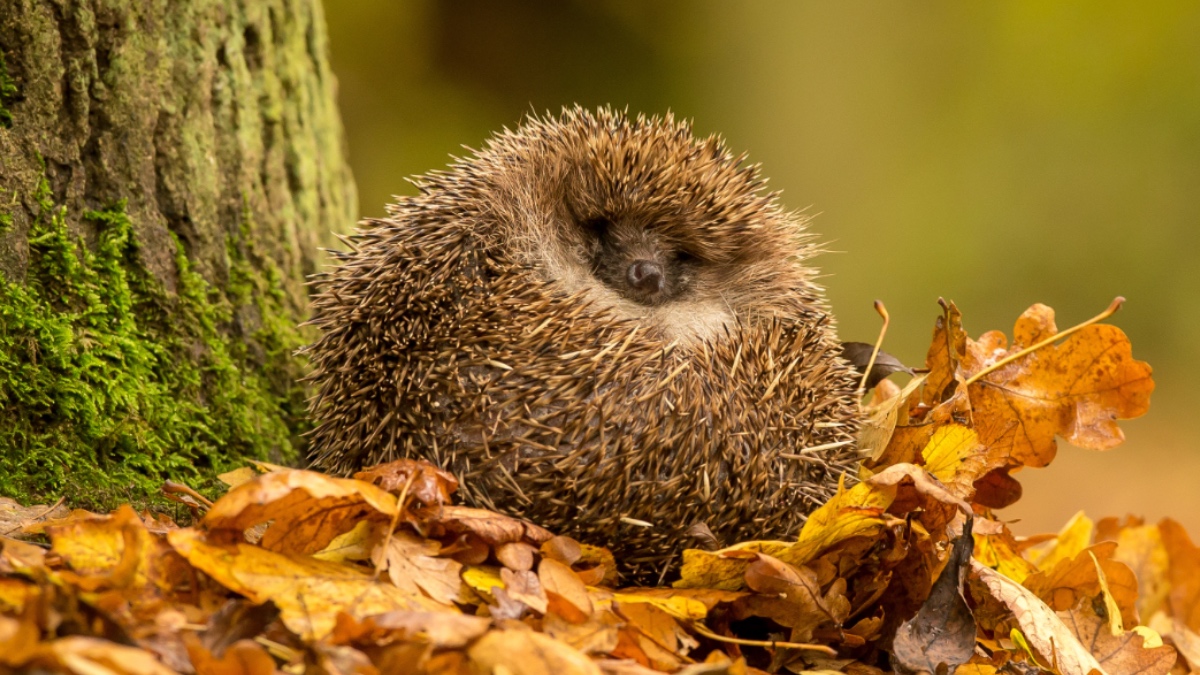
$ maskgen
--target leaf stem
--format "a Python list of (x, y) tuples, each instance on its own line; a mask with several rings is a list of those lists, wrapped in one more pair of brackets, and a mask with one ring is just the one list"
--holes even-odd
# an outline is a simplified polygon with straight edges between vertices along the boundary
[(835, 657), (838, 653), (833, 648), (823, 645), (817, 644), (754, 640), (745, 639), (723, 636), (713, 632), (701, 623), (697, 621), (692, 623), (693, 630), (706, 637), (718, 641), (741, 645), (774, 648), (788, 648), (822, 652)]
[(1008, 364), (1033, 352), (1066, 337), (1075, 332), (1109, 317), (1116, 313), (1125, 301), (1125, 297), (1117, 296), (1104, 311), (1092, 318), (1068, 329), (1053, 335), (1035, 344), (1009, 356), (982, 370), (974, 375), (966, 381), (965, 385), (969, 386), (988, 374)]
[(878, 299), (874, 301), (873, 306), (883, 319), (883, 323), (869, 361), (865, 369), (857, 391), (857, 395), (861, 406), (862, 399), (865, 394), (866, 385), (881, 348), (882, 343), (888, 329), (890, 318), (885, 306), (882, 301)]

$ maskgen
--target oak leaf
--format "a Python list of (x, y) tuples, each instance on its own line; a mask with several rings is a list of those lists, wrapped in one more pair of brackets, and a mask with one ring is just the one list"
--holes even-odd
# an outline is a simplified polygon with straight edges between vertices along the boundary
[[(1060, 343), (1047, 345), (985, 375), (970, 387), (970, 400), (980, 438), (994, 457), (1005, 459), (1010, 465), (1046, 466), (1056, 454), (1056, 435), (1079, 447), (1102, 450), (1118, 446), (1125, 438), (1116, 420), (1134, 418), (1146, 413), (1154, 386), (1149, 364), (1133, 359), (1130, 341), (1117, 326), (1095, 323), (1068, 336)], [(969, 340), (962, 368), (967, 377), (1057, 333), (1053, 310), (1041, 304), (1029, 308), (1015, 323), (1011, 347), (1000, 331), (987, 332), (977, 340)]]
[(1170, 671), (1177, 658), (1175, 650), (1169, 646), (1148, 647), (1144, 636), (1137, 632), (1112, 631), (1106, 618), (1097, 614), (1091, 601), (1083, 601), (1077, 608), (1059, 614), (1068, 628), (1083, 647), (1096, 656), (1101, 671), (1107, 675), (1164, 675)]
[(247, 544), (211, 544), (200, 533), (190, 528), (168, 534), (171, 545), (193, 565), (227, 588), (244, 596), (256, 603), (271, 601), (279, 608), (283, 622), (291, 631), (308, 640), (318, 640), (332, 633), (339, 612), (361, 617), (396, 610), (452, 611), (422, 595), (406, 592), (389, 583), (379, 581), (370, 574), (352, 566), (319, 560), (299, 554), (281, 554)]
[(1083, 646), (1075, 635), (1055, 612), (1034, 594), (1010, 579), (972, 560), (971, 573), (978, 578), (992, 596), (1008, 607), (1027, 641), (1037, 651), (1043, 664), (1053, 664), (1060, 675), (1088, 675), (1094, 670), (1103, 671), (1097, 658)]
[(201, 523), (210, 531), (226, 530), (237, 532), (271, 521), (260, 542), (264, 548), (281, 553), (312, 553), (322, 550), (337, 536), (352, 529), (362, 519), (372, 516), (388, 520), (397, 510), (396, 498), (378, 487), (362, 481), (332, 477), (317, 472), (294, 470), (284, 470), (264, 474), (234, 488), (216, 501)]

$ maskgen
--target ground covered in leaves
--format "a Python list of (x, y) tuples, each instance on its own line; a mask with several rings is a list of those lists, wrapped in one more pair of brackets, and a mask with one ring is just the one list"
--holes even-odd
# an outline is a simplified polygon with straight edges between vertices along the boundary
[(232, 489), (214, 503), (181, 495), (196, 511), (192, 527), (126, 507), (105, 515), (0, 502), (0, 672), (147, 673), (412, 673), (581, 674), (818, 672), (863, 675), (885, 672), (1027, 673), (1153, 675), (1200, 670), (1200, 550), (1177, 523), (1076, 517), (1057, 534), (1019, 537), (994, 512), (1021, 497), (1013, 472), (1050, 463), (1058, 437), (1086, 448), (1109, 449), (1123, 440), (1116, 421), (1145, 413), (1153, 386), (1149, 366), (1132, 358), (1129, 342), (1117, 327), (1098, 323), (1058, 334), (1051, 309), (1037, 305), (1018, 318), (1011, 341), (998, 331), (969, 339), (957, 309), (947, 304), (935, 328), (925, 371), (902, 388), (885, 381), (874, 390), (860, 444), (865, 457), (861, 475), (810, 517), (796, 540), (743, 542), (720, 550), (687, 550), (677, 582), (662, 588), (622, 588), (612, 554), (503, 515), (453, 504), (454, 477), (418, 461), (383, 465), (349, 480), (265, 465), (227, 477)]

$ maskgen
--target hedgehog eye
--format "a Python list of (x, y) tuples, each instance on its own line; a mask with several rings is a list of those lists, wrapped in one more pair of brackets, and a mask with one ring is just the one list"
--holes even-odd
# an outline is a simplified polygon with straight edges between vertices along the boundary
[(611, 220), (602, 216), (587, 219), (582, 221), (581, 225), (584, 230), (596, 238), (601, 239), (606, 236), (612, 226)]
[(700, 263), (700, 258), (692, 252), (684, 249), (680, 249), (675, 254), (675, 261), (680, 264), (687, 265), (695, 265)]

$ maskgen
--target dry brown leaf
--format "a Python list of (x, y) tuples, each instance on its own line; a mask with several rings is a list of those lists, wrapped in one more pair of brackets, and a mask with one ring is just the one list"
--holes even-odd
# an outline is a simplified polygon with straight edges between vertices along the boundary
[(1059, 675), (1089, 675), (1093, 669), (1102, 670), (1096, 657), (1085, 648), (1057, 614), (1035, 595), (1015, 582), (973, 560), (970, 572), (978, 578), (993, 597), (1008, 607), (1027, 641), (1038, 652), (1043, 664), (1054, 664)]
[(454, 601), (459, 599), (462, 592), (462, 564), (450, 558), (437, 557), (441, 547), (437, 542), (426, 540), (404, 531), (396, 531), (387, 541), (386, 551), (382, 551), (382, 544), (374, 557), (379, 561), (375, 567), (380, 570), (387, 570), (389, 577), (398, 588), (416, 596), (422, 591), (435, 601), (447, 606), (453, 606)]
[(1061, 561), (1073, 559), (1090, 545), (1093, 537), (1094, 522), (1081, 511), (1074, 515), (1054, 537), (1045, 543), (1028, 549), (1025, 554), (1026, 559), (1041, 570), (1050, 570)]
[(582, 623), (573, 623), (552, 612), (545, 616), (542, 623), (543, 632), (586, 654), (608, 654), (617, 647), (619, 630), (626, 623), (611, 610), (595, 611)]
[(23, 506), (11, 498), (5, 497), (0, 497), (0, 536), (9, 537), (15, 536), (19, 533), (32, 530), (39, 524), (52, 520), (66, 518), (70, 514), (70, 510), (63, 504)]
[(82, 590), (112, 589), (128, 589), (127, 598), (149, 600), (169, 593), (179, 584), (186, 580), (187, 566), (161, 536), (151, 534), (131, 507), (123, 505), (109, 516), (86, 515), (72, 518), (55, 525), (46, 525), (46, 532), (52, 542), (52, 552), (60, 556), (72, 569), (62, 573)]
[[(978, 434), (993, 457), (1003, 457), (1011, 465), (1046, 466), (1056, 454), (1056, 435), (1079, 447), (1103, 450), (1117, 446), (1125, 438), (1116, 420), (1136, 418), (1146, 412), (1154, 385), (1149, 364), (1132, 358), (1131, 345), (1123, 332), (1115, 326), (1095, 323), (1067, 336), (1061, 343), (1048, 345), (992, 372), (970, 387), (970, 398)], [(969, 341), (962, 369), (967, 377), (1057, 333), (1053, 310), (1041, 304), (1029, 308), (1016, 322), (1011, 347), (1000, 331), (987, 332), (977, 341)]]
[(973, 550), (972, 523), (969, 519), (964, 525), (963, 532), (955, 542), (949, 560), (934, 584), (926, 601), (912, 619), (901, 624), (893, 640), (893, 661), (902, 671), (938, 673), (945, 668), (952, 672), (971, 658), (975, 649), (976, 624), (963, 594), (963, 582)]
[(427, 526), (431, 528), (431, 535), (440, 538), (446, 535), (459, 535), (469, 533), (478, 537), (493, 547), (512, 542), (524, 542), (537, 546), (553, 538), (553, 534), (541, 527), (523, 520), (481, 509), (461, 506), (444, 506), (420, 510), (419, 514)]
[(1117, 528), (1115, 519), (1105, 519), (1097, 523), (1097, 540), (1109, 537), (1118, 543), (1113, 559), (1128, 566), (1136, 576), (1138, 593), (1137, 603), (1138, 613), (1144, 620), (1154, 616), (1166, 605), (1171, 586), (1168, 577), (1169, 557), (1158, 527), (1139, 523)]
[(1169, 559), (1168, 577), (1172, 586), (1168, 597), (1172, 615), (1194, 632), (1200, 632), (1200, 548), (1194, 545), (1185, 530), (1175, 520), (1165, 519), (1157, 525)]
[(21, 571), (30, 571), (45, 566), (46, 550), (39, 546), (16, 539), (0, 536), (0, 573), (9, 573)]
[(545, 614), (548, 608), (549, 601), (537, 575), (531, 571), (514, 571), (507, 568), (501, 568), (499, 574), (500, 578), (503, 582), (502, 589), (513, 599), (522, 603), (540, 614)]
[(306, 640), (316, 640), (327, 636), (333, 630), (338, 612), (345, 612), (355, 618), (396, 610), (451, 611), (420, 594), (407, 593), (389, 583), (381, 582), (356, 567), (318, 560), (308, 556), (280, 554), (247, 544), (219, 545), (208, 543), (199, 532), (189, 528), (168, 534), (171, 545), (193, 565), (227, 588), (243, 595), (255, 603), (271, 601), (279, 608), (283, 622), (292, 631)]
[(1132, 571), (1125, 565), (1112, 559), (1117, 547), (1115, 542), (1104, 542), (1080, 551), (1074, 558), (1059, 561), (1052, 569), (1036, 572), (1024, 580), (1022, 585), (1038, 596), (1056, 611), (1066, 611), (1078, 605), (1082, 599), (1095, 597), (1100, 594), (1102, 584), (1100, 574), (1102, 570), (1107, 588), (1120, 610), (1122, 620), (1125, 625), (1132, 626), (1138, 623), (1136, 610), (1137, 580)]
[(650, 603), (618, 601), (615, 605), (618, 615), (626, 620), (628, 626), (618, 633), (618, 645), (612, 652), (613, 656), (631, 658), (646, 666), (662, 670), (675, 670), (681, 666), (688, 651), (697, 644), (682, 628), (671, 614)]
[(951, 424), (937, 428), (922, 452), (924, 469), (940, 481), (957, 498), (967, 500), (975, 495), (975, 482), (983, 477), (992, 468), (987, 465), (987, 450), (979, 441), (978, 436), (974, 430), (959, 424)]
[(546, 635), (527, 630), (493, 630), (479, 639), (468, 649), (467, 653), (476, 673), (497, 673), (506, 672), (515, 675), (602, 675), (600, 668), (584, 654)]
[(332, 644), (385, 645), (397, 640), (419, 641), (440, 648), (462, 648), (487, 632), (492, 622), (488, 618), (441, 611), (436, 612), (397, 610), (374, 615), (359, 621), (346, 614), (338, 615), (335, 628), (330, 637)]
[(352, 529), (359, 521), (372, 516), (388, 521), (396, 511), (396, 498), (371, 484), (360, 481), (333, 477), (311, 471), (285, 470), (261, 475), (232, 489), (215, 503), (203, 519), (203, 525), (211, 531), (226, 530), (240, 532), (271, 520), (260, 544), (266, 549), (282, 553), (312, 553), (322, 550), (337, 536)]
[(406, 490), (406, 494), (429, 506), (448, 504), (453, 493), (457, 491), (459, 484), (457, 479), (451, 474), (424, 460), (401, 459), (395, 461), (374, 466), (354, 474), (353, 478), (378, 486), (384, 490), (397, 495)]
[(527, 571), (532, 569), (537, 549), (525, 542), (511, 542), (497, 546), (494, 553), (497, 560), (505, 566), (516, 571)]
[(197, 675), (275, 675), (275, 661), (262, 646), (252, 640), (240, 640), (229, 646), (219, 658), (202, 645), (199, 639), (194, 634), (187, 634), (185, 638), (189, 660)]
[(1169, 646), (1145, 647), (1143, 636), (1132, 631), (1115, 634), (1111, 631), (1107, 620), (1096, 613), (1091, 601), (1084, 601), (1076, 609), (1058, 613), (1066, 625), (1084, 648), (1097, 657), (1102, 672), (1108, 675), (1163, 675), (1171, 670), (1177, 658), (1175, 650)]
[(582, 623), (592, 616), (595, 609), (584, 584), (569, 566), (551, 559), (542, 559), (538, 569), (538, 577), (548, 599), (548, 612), (555, 614), (572, 623)]

